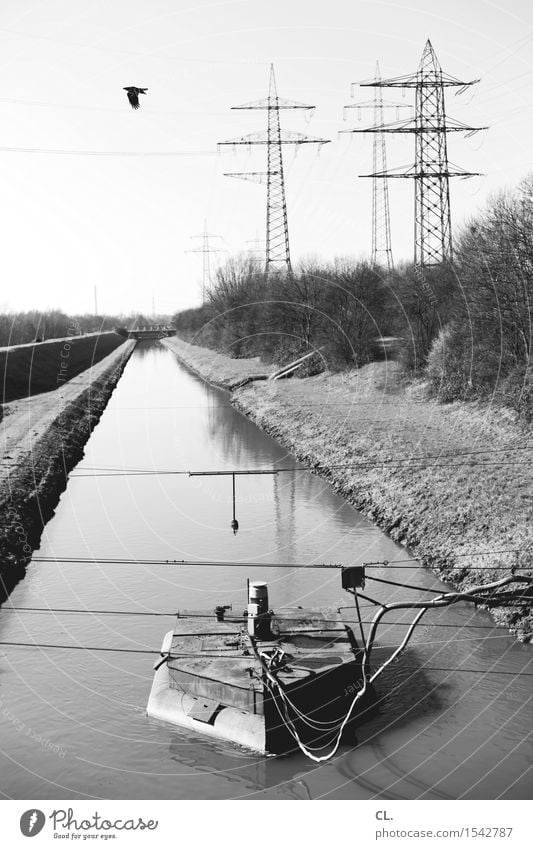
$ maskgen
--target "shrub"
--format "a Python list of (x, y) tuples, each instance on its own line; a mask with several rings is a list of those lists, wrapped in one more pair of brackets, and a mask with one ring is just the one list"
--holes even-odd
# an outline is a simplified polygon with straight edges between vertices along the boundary
[(531, 364), (524, 364), (514, 368), (502, 383), (501, 390), (501, 401), (507, 406), (515, 410), (523, 421), (528, 424), (533, 424), (533, 368)]

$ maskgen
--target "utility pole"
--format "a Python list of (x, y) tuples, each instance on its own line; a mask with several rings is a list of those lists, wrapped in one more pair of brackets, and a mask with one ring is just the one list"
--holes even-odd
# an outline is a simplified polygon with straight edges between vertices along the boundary
[(211, 280), (211, 270), (210, 255), (213, 253), (227, 252), (222, 248), (211, 247), (209, 240), (213, 238), (222, 239), (223, 237), (218, 235), (209, 233), (207, 227), (207, 221), (204, 219), (204, 228), (202, 233), (189, 237), (192, 239), (202, 239), (201, 247), (193, 249), (187, 250), (186, 253), (202, 253), (203, 257), (202, 292), (202, 305), (205, 301), (206, 291), (210, 284)]
[(246, 240), (246, 244), (250, 245), (250, 248), (246, 249), (246, 253), (257, 256), (259, 256), (265, 252), (265, 245), (264, 240), (260, 238), (258, 231), (257, 230), (253, 239)]
[(97, 293), (97, 288), (95, 284), (93, 288), (94, 302), (94, 313), (96, 317), (98, 314)]
[[(388, 182), (387, 178), (380, 178), (374, 175), (372, 184), (372, 232), (371, 265), (374, 269), (380, 265), (385, 266), (389, 272), (394, 268), (392, 249)], [(378, 127), (384, 124), (384, 109), (395, 108), (398, 121), (400, 109), (411, 109), (409, 105), (393, 101), (384, 101), (381, 88), (376, 86), (373, 100), (359, 102), (345, 106), (343, 110), (357, 109), (360, 118), (360, 112), (364, 109), (373, 109), (374, 125)], [(387, 172), (386, 139), (384, 134), (376, 132), (373, 138), (373, 175)], [(374, 82), (381, 82), (379, 62), (376, 63)], [(354, 133), (354, 130), (344, 130), (340, 132)], [(355, 84), (352, 84), (351, 93), (352, 98)]]
[(449, 177), (462, 177), (479, 176), (479, 172), (470, 172), (454, 166), (450, 167), (447, 150), (447, 136), (449, 132), (465, 132), (468, 136), (486, 127), (474, 128), (446, 116), (444, 90), (448, 87), (455, 87), (458, 95), (479, 80), (462, 81), (443, 72), (430, 41), (427, 40), (417, 72), (384, 80), (364, 82), (362, 86), (386, 87), (415, 90), (415, 115), (413, 120), (368, 128), (353, 132), (390, 133), (411, 133), (415, 135), (415, 164), (403, 172), (381, 170), (359, 176), (375, 178), (409, 178), (415, 180), (415, 211), (414, 264), (418, 271), (453, 260), (449, 182)]
[(229, 172), (224, 175), (266, 184), (267, 192), (265, 270), (267, 274), (272, 269), (280, 268), (290, 272), (291, 266), (283, 161), (283, 145), (324, 144), (330, 141), (291, 131), (282, 130), (280, 124), (280, 110), (304, 110), (310, 112), (316, 107), (278, 97), (273, 63), (270, 67), (269, 93), (267, 98), (231, 108), (237, 110), (267, 110), (267, 130), (253, 133), (221, 142), (218, 146), (257, 145), (267, 145), (267, 170), (262, 172)]

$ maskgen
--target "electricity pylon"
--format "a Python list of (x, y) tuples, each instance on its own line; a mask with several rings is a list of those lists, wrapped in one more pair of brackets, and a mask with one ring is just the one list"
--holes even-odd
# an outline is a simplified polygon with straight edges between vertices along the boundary
[(453, 250), (451, 228), (449, 177), (479, 176), (479, 172), (469, 172), (456, 166), (450, 166), (447, 150), (447, 133), (452, 132), (465, 132), (470, 135), (487, 127), (474, 128), (446, 116), (444, 93), (445, 87), (455, 87), (458, 94), (480, 80), (462, 81), (443, 72), (428, 38), (417, 73), (383, 80), (364, 82), (361, 86), (370, 86), (415, 89), (415, 119), (353, 131), (379, 133), (413, 133), (415, 137), (415, 164), (404, 171), (394, 171), (378, 170), (371, 174), (359, 175), (363, 177), (394, 178), (410, 178), (415, 180), (415, 216), (414, 261), (416, 269), (453, 261)]
[(207, 227), (207, 221), (204, 219), (204, 229), (202, 233), (189, 237), (192, 239), (202, 239), (201, 247), (184, 251), (187, 253), (202, 253), (203, 257), (202, 292), (202, 303), (205, 303), (205, 299), (206, 291), (210, 284), (211, 280), (210, 255), (214, 253), (226, 252), (227, 249), (211, 247), (208, 239), (215, 238), (220, 239), (224, 237), (218, 235), (209, 233)]
[(312, 111), (315, 107), (278, 97), (273, 64), (270, 71), (269, 93), (267, 98), (231, 108), (238, 110), (267, 110), (267, 130), (253, 133), (221, 142), (218, 146), (257, 145), (267, 145), (267, 170), (259, 172), (231, 172), (224, 175), (267, 184), (266, 243), (265, 270), (266, 274), (273, 268), (284, 268), (290, 272), (291, 266), (282, 148), (284, 144), (300, 145), (305, 144), (326, 144), (329, 140), (308, 136), (297, 132), (282, 130), (280, 124), (280, 110), (284, 109)]
[(246, 240), (246, 244), (252, 246), (245, 251), (245, 252), (252, 255), (259, 256), (265, 252), (265, 246), (264, 239), (261, 239), (257, 230), (253, 239)]
[[(388, 184), (387, 178), (380, 178), (374, 175), (372, 185), (372, 233), (371, 264), (374, 268), (379, 265), (383, 265), (391, 272), (394, 267), (391, 240), (390, 214)], [(368, 108), (373, 110), (374, 124), (377, 128), (384, 124), (384, 114), (386, 109), (395, 108), (398, 119), (400, 109), (411, 109), (408, 105), (392, 101), (384, 101), (381, 88), (377, 87), (372, 100), (346, 105), (343, 110), (354, 109), (360, 111)], [(373, 139), (373, 174), (387, 172), (386, 139), (384, 133), (375, 133)], [(376, 62), (374, 82), (381, 82), (379, 62)], [(344, 130), (340, 132), (355, 132), (351, 130)], [(354, 84), (352, 84), (352, 97)]]

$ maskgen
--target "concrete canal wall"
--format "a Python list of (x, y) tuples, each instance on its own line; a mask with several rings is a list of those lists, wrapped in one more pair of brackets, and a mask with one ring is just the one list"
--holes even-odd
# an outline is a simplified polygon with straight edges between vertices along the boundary
[[(373, 363), (359, 370), (299, 379), (253, 382), (233, 392), (232, 403), (310, 468), (328, 480), (333, 488), (450, 585), (462, 589), (502, 577), (515, 564), (531, 573), (533, 542), (533, 485), (528, 455), (523, 449), (531, 444), (531, 433), (518, 424), (511, 412), (477, 402), (442, 404), (428, 398), (424, 383), (406, 384), (396, 363)], [(251, 375), (269, 370), (257, 360), (235, 360), (173, 338), (162, 341), (180, 360), (212, 383), (229, 389)], [(533, 631), (533, 616), (529, 611), (499, 608), (492, 613), (495, 619), (525, 636)], [(413, 575), (405, 569), (406, 581)], [(351, 463), (353, 468), (336, 468)], [(521, 549), (517, 556), (510, 549)]]
[(15, 578), (38, 545), (44, 525), (52, 515), (61, 494), (65, 488), (68, 473), (83, 455), (83, 448), (104, 409), (136, 344), (132, 339), (123, 342), (100, 361), (50, 392), (39, 394), (3, 405), (3, 419), (0, 423), (0, 589)]

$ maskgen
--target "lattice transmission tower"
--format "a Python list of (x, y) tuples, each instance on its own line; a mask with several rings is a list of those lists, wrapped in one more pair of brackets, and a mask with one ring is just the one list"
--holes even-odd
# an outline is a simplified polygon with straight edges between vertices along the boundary
[[(372, 232), (371, 263), (372, 267), (383, 266), (392, 271), (394, 267), (392, 250), (388, 179), (374, 176), (372, 184)], [(365, 109), (373, 109), (374, 126), (378, 127), (384, 124), (385, 111), (392, 108), (396, 110), (397, 119), (401, 109), (412, 109), (409, 105), (393, 101), (384, 101), (381, 88), (377, 86), (372, 100), (350, 104), (344, 107), (344, 118), (348, 109), (357, 109), (360, 118), (360, 112)], [(373, 174), (385, 173), (387, 169), (386, 136), (382, 133), (375, 133), (373, 139)], [(374, 82), (379, 83), (381, 79), (379, 62), (376, 62)], [(343, 130), (344, 133), (352, 133), (354, 130)], [(356, 84), (352, 84), (351, 97)]]
[(251, 246), (244, 251), (253, 257), (257, 258), (265, 254), (265, 243), (264, 239), (259, 236), (259, 232), (256, 230), (254, 238), (246, 240), (246, 244)]
[(415, 220), (414, 259), (415, 267), (419, 269), (453, 260), (450, 202), (449, 177), (479, 176), (479, 172), (470, 172), (448, 163), (447, 136), (449, 132), (464, 132), (470, 135), (487, 127), (474, 128), (446, 116), (444, 89), (455, 86), (457, 95), (480, 80), (462, 81), (443, 72), (429, 39), (426, 43), (418, 70), (413, 74), (382, 80), (365, 82), (360, 85), (415, 90), (415, 115), (413, 120), (397, 121), (391, 124), (383, 124), (353, 132), (390, 133), (411, 133), (415, 135), (415, 164), (403, 171), (379, 169), (370, 174), (359, 176), (377, 178), (410, 178), (415, 180)]
[(280, 122), (280, 110), (304, 110), (309, 113), (316, 107), (310, 105), (293, 101), (278, 97), (273, 64), (270, 66), (269, 96), (263, 99), (231, 108), (237, 110), (267, 110), (267, 129), (224, 141), (218, 146), (263, 145), (267, 147), (267, 171), (228, 172), (224, 175), (265, 184), (267, 189), (266, 241), (265, 252), (265, 269), (266, 273), (275, 268), (284, 268), (291, 272), (291, 266), (283, 159), (283, 145), (319, 144), (320, 146), (330, 141), (292, 131), (282, 130)]
[(207, 221), (204, 219), (204, 228), (202, 233), (191, 236), (190, 239), (202, 239), (201, 246), (193, 249), (187, 250), (186, 253), (201, 253), (203, 257), (202, 290), (202, 303), (205, 303), (206, 292), (209, 287), (211, 280), (211, 266), (210, 257), (212, 253), (228, 252), (223, 248), (212, 247), (209, 240), (214, 238), (219, 239), (224, 238), (216, 234), (212, 234), (208, 232)]

